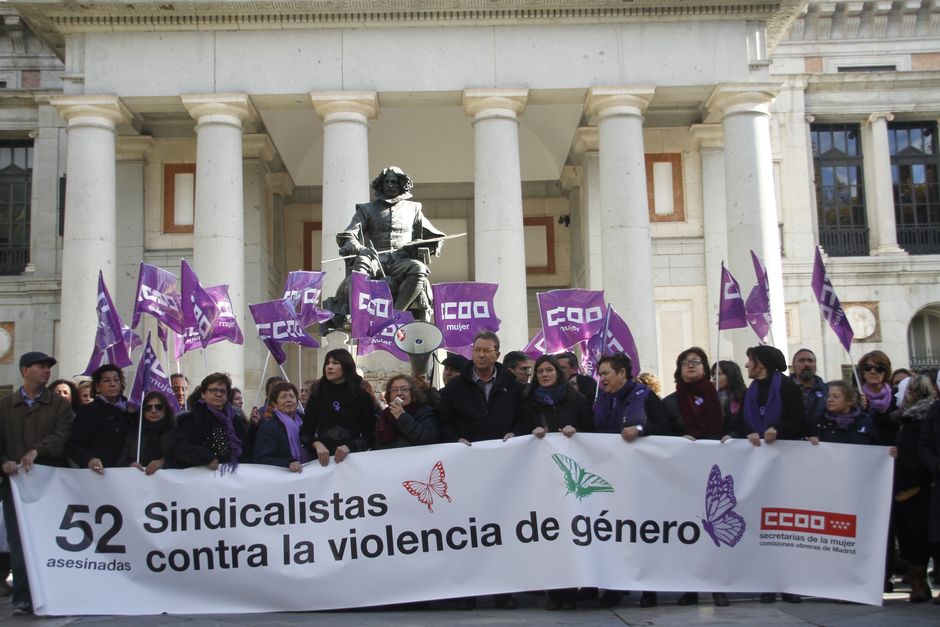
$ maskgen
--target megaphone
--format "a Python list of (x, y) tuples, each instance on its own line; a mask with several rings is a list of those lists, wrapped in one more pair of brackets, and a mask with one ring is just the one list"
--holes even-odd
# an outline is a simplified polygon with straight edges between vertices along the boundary
[(397, 347), (409, 356), (413, 375), (427, 375), (432, 355), (437, 348), (443, 343), (443, 333), (433, 324), (422, 321), (415, 321), (402, 326), (395, 332), (394, 341)]

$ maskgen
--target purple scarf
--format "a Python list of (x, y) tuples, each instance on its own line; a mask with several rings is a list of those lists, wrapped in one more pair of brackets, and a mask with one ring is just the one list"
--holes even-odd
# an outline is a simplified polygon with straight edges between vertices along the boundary
[(280, 420), (284, 427), (288, 438), (292, 458), (303, 464), (309, 461), (309, 456), (302, 446), (300, 440), (300, 430), (302, 423), (302, 419), (297, 415), (290, 416), (274, 408), (274, 415)]
[(866, 384), (862, 386), (862, 391), (868, 400), (869, 406), (874, 412), (883, 413), (889, 409), (891, 403), (892, 391), (889, 385), (882, 383), (881, 389), (877, 392), (872, 392)]
[(766, 430), (780, 421), (782, 410), (780, 391), (782, 376), (781, 372), (774, 372), (771, 376), (767, 398), (764, 405), (760, 406), (758, 401), (760, 381), (756, 380), (749, 386), (744, 399), (744, 415), (746, 424), (762, 438)]
[(648, 387), (635, 381), (631, 380), (615, 393), (600, 392), (594, 407), (594, 421), (598, 431), (602, 433), (619, 433), (622, 429), (630, 426), (645, 425), (647, 420), (645, 409), (645, 402), (650, 391)]
[(242, 444), (235, 431), (234, 424), (234, 411), (231, 403), (226, 403), (223, 412), (218, 411), (207, 404), (201, 398), (198, 402), (207, 408), (209, 411), (226, 430), (230, 448), (230, 461), (220, 464), (219, 469), (222, 475), (235, 472), (239, 463), (239, 459), (243, 451)]
[(128, 402), (125, 397), (121, 396), (113, 403), (106, 398), (102, 395), (98, 394), (96, 398), (107, 404), (111, 405), (118, 408), (123, 412), (127, 412), (127, 406)]
[(853, 410), (845, 414), (833, 414), (828, 411), (825, 412), (825, 416), (827, 420), (836, 424), (840, 430), (845, 430), (852, 426), (861, 414), (861, 411), (858, 407)]

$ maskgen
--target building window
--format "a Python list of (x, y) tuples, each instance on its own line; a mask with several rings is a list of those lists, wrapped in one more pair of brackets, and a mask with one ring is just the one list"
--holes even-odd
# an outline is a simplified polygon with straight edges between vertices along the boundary
[(812, 124), (811, 137), (815, 175), (815, 183), (820, 239), (820, 243), (830, 256), (867, 256), (869, 252), (869, 232), (866, 216), (864, 192), (862, 155), (858, 124)]
[(923, 369), (940, 367), (940, 303), (935, 303), (925, 308), (912, 318), (908, 330), (909, 364), (912, 369)]
[(194, 221), (195, 193), (195, 164), (177, 164), (164, 164), (164, 214), (163, 233), (192, 233)]
[(17, 275), (23, 272), (29, 260), (31, 182), (33, 151), (32, 141), (0, 141), (0, 275)]
[(912, 254), (940, 254), (940, 188), (938, 184), (938, 172), (940, 168), (940, 155), (937, 144), (937, 122), (902, 122), (889, 124), (888, 132), (898, 244)]

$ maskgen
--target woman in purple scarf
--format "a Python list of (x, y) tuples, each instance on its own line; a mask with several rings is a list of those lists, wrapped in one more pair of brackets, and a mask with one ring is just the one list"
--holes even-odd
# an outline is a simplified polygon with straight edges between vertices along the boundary
[(271, 388), (267, 400), (273, 416), (260, 424), (256, 440), (254, 463), (283, 467), (292, 472), (302, 473), (302, 467), (311, 457), (301, 442), (300, 433), (302, 418), (298, 411), (299, 404), (297, 387), (287, 381), (280, 381)]
[(894, 446), (897, 442), (899, 424), (890, 418), (891, 413), (898, 408), (890, 382), (892, 369), (890, 360), (886, 354), (879, 350), (874, 350), (862, 356), (857, 365), (857, 374), (862, 380), (860, 400), (860, 405), (867, 413), (874, 423), (877, 432), (877, 436), (872, 443), (885, 446)]
[(252, 461), (252, 445), (254, 432), (249, 431), (244, 420), (237, 415), (229, 401), (232, 382), (226, 373), (215, 372), (204, 378), (198, 389), (200, 399), (190, 405), (191, 410), (180, 415), (173, 439), (171, 457), (167, 465), (171, 468), (184, 468), (205, 466), (212, 470), (220, 470), (223, 474), (236, 471), (239, 463)]
[(820, 421), (816, 426), (816, 436), (810, 438), (815, 445), (818, 441), (850, 444), (871, 444), (877, 435), (873, 422), (865, 412), (858, 405), (856, 392), (846, 381), (836, 380), (827, 383), (828, 389), (826, 409)]

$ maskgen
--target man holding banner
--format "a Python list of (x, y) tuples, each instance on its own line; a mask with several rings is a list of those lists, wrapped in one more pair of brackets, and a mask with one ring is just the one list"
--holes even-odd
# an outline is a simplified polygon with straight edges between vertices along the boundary
[(65, 451), (71, 428), (73, 413), (70, 402), (46, 388), (56, 360), (40, 352), (27, 352), (20, 357), (19, 368), (24, 382), (18, 391), (0, 399), (0, 461), (5, 477), (0, 495), (9, 544), (13, 581), (13, 615), (24, 615), (33, 612), (24, 556), (9, 477), (18, 473), (19, 469), (29, 473), (34, 464), (67, 467)]

